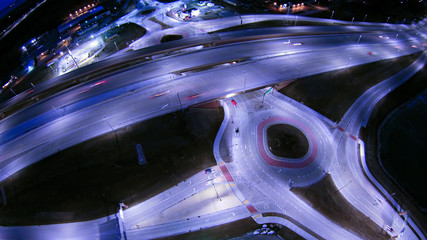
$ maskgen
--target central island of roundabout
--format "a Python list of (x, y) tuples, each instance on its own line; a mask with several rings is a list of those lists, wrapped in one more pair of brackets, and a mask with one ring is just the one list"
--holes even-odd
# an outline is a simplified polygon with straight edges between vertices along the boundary
[(257, 145), (259, 153), (266, 164), (276, 167), (296, 169), (307, 167), (316, 159), (318, 150), (317, 143), (312, 132), (304, 125), (294, 119), (280, 116), (276, 116), (264, 120), (257, 125)]

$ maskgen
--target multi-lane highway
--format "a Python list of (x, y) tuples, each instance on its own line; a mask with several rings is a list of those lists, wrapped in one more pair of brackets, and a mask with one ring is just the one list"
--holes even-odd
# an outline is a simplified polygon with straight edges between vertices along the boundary
[[(94, 137), (134, 123), (175, 111), (199, 103), (301, 77), (376, 61), (393, 58), (423, 51), (423, 42), (414, 29), (386, 24), (371, 24), (371, 26), (328, 27), (303, 27), (287, 28), (292, 36), (284, 36), (276, 30), (258, 30), (252, 35), (247, 31), (211, 36), (207, 43), (223, 40), (219, 45), (169, 56), (163, 56), (96, 77), (91, 80), (51, 95), (4, 117), (0, 123), (0, 180), (4, 180), (21, 169), (54, 153)], [(264, 222), (261, 212), (275, 212), (291, 217), (292, 221), (281, 219), (293, 229), (308, 238), (341, 239), (359, 239), (358, 235), (342, 228), (316, 211), (288, 190), (292, 186), (305, 186), (320, 180), (329, 169), (338, 188), (350, 180), (354, 182), (342, 194), (357, 208), (381, 227), (385, 224), (398, 229), (403, 223), (391, 206), (380, 208), (372, 206), (372, 197), (382, 196), (364, 176), (358, 162), (360, 141), (348, 140), (348, 132), (357, 137), (362, 121), (370, 115), (363, 115), (366, 107), (371, 108), (383, 95), (386, 86), (392, 89), (422, 66), (425, 62), (424, 57), (404, 71), (376, 89), (368, 91), (362, 100), (358, 100), (338, 125), (347, 130), (347, 135), (337, 129), (330, 131), (335, 125), (325, 118), (301, 105), (277, 94), (266, 98), (261, 109), (262, 90), (236, 96), (239, 106), (235, 107), (225, 100), (226, 117), (215, 145), (214, 152), (219, 165), (215, 172), (218, 184), (229, 184), (227, 191), (235, 195), (240, 204), (194, 218), (188, 218), (139, 228), (138, 223), (160, 214), (190, 196), (201, 193), (210, 187), (207, 175), (200, 173), (175, 187), (137, 206), (124, 211), (124, 220), (117, 215), (86, 222), (35, 227), (0, 227), (0, 237), (7, 239), (25, 238), (44, 239), (59, 236), (63, 239), (102, 239), (106, 236), (126, 235), (128, 239), (154, 238), (182, 233), (225, 223), (251, 216), (258, 222)], [(265, 121), (290, 123), (301, 129), (309, 138), (310, 145), (309, 154), (301, 162), (310, 161), (307, 165), (303, 164), (296, 168), (273, 166), (262, 158), (263, 127), (256, 127)], [(91, 74), (102, 68), (102, 64), (113, 66), (137, 57), (136, 52), (117, 56), (52, 80), (35, 88), (33, 94), (38, 94), (59, 83), (59, 79), (84, 75), (85, 71)], [(224, 164), (218, 149), (222, 137), (228, 139), (233, 162)], [(24, 93), (2, 104), (2, 111), (27, 98)], [(404, 232), (405, 239), (424, 238), (414, 226)], [(156, 50), (145, 50), (144, 56), (158, 55), (161, 47)], [(235, 137), (234, 130), (236, 123), (242, 131), (240, 137)], [(236, 20), (223, 18), (224, 26)], [(335, 164), (338, 155), (347, 160)], [(257, 16), (259, 20), (266, 20), (272, 16)], [(191, 46), (198, 46), (190, 40), (185, 40)], [(211, 26), (218, 25), (219, 20), (213, 20)]]
[[(200, 102), (224, 96), (228, 94), (271, 84), (281, 81), (369, 62), (376, 61), (418, 52), (420, 48), (412, 48), (412, 44), (421, 45), (405, 38), (404, 33), (399, 41), (385, 41), (372, 32), (363, 36), (365, 41), (356, 42), (360, 34), (329, 35), (270, 39), (226, 45), (151, 61), (123, 71), (82, 84), (53, 96), (3, 119), (0, 125), (2, 180), (14, 172), (57, 151), (112, 130), (110, 126), (114, 129), (141, 120), (178, 110), (181, 102), (184, 107)], [(167, 93), (159, 97), (150, 97), (160, 93)], [(39, 148), (44, 149), (38, 154)], [(15, 161), (16, 157), (23, 160)], [(367, 53), (374, 52), (373, 56)]]

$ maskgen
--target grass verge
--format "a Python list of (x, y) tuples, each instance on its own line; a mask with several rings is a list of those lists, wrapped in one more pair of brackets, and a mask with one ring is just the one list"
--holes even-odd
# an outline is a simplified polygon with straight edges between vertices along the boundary
[(394, 75), (408, 66), (419, 57), (421, 53), (417, 53), (410, 55), (393, 59), (385, 60), (354, 67), (319, 74), (299, 79), (291, 83), (280, 90), (281, 93), (303, 103), (309, 107), (320, 113), (333, 121), (339, 121), (352, 104), (369, 88), (386, 79)]
[[(7, 198), (7, 205), (0, 205), (0, 225), (22, 225), (59, 223), (94, 219), (117, 212), (119, 201), (131, 206), (150, 198), (206, 168), (216, 164), (212, 151), (215, 138), (223, 117), (222, 107), (213, 109), (189, 109), (159, 117), (129, 126), (82, 143), (49, 157), (22, 170), (2, 182)], [(142, 146), (148, 165), (139, 166), (136, 149), (138, 142)]]
[(332, 221), (363, 239), (389, 239), (389, 236), (369, 218), (359, 211), (343, 197), (334, 184), (330, 175), (328, 175), (320, 181), (307, 187), (291, 188), (291, 191), (297, 195), (324, 216), (328, 218)]

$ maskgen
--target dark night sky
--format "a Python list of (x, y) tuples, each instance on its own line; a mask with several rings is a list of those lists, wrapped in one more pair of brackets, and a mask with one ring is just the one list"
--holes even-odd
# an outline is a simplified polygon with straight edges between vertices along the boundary
[(1, 0), (0, 3), (0, 11), (1, 11), (5, 8), (7, 7), (15, 1), (16, 0)]
[[(6, 17), (10, 12), (10, 10), (12, 10), (18, 6), (18, 5), (23, 3), (27, 1), (25, 0), (0, 0), (0, 18)], [(12, 9), (7, 9), (12, 3), (16, 3), (15, 4)]]

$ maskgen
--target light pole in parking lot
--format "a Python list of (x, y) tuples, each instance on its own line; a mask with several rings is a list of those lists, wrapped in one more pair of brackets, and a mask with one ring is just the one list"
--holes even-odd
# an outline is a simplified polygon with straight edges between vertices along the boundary
[(367, 14), (365, 14), (363, 21), (364, 23), (367, 17)]
[(334, 11), (333, 9), (330, 19), (333, 19)]
[(77, 68), (79, 68), (79, 67), (76, 61), (69, 48), (67, 47), (68, 52), (72, 59)]

